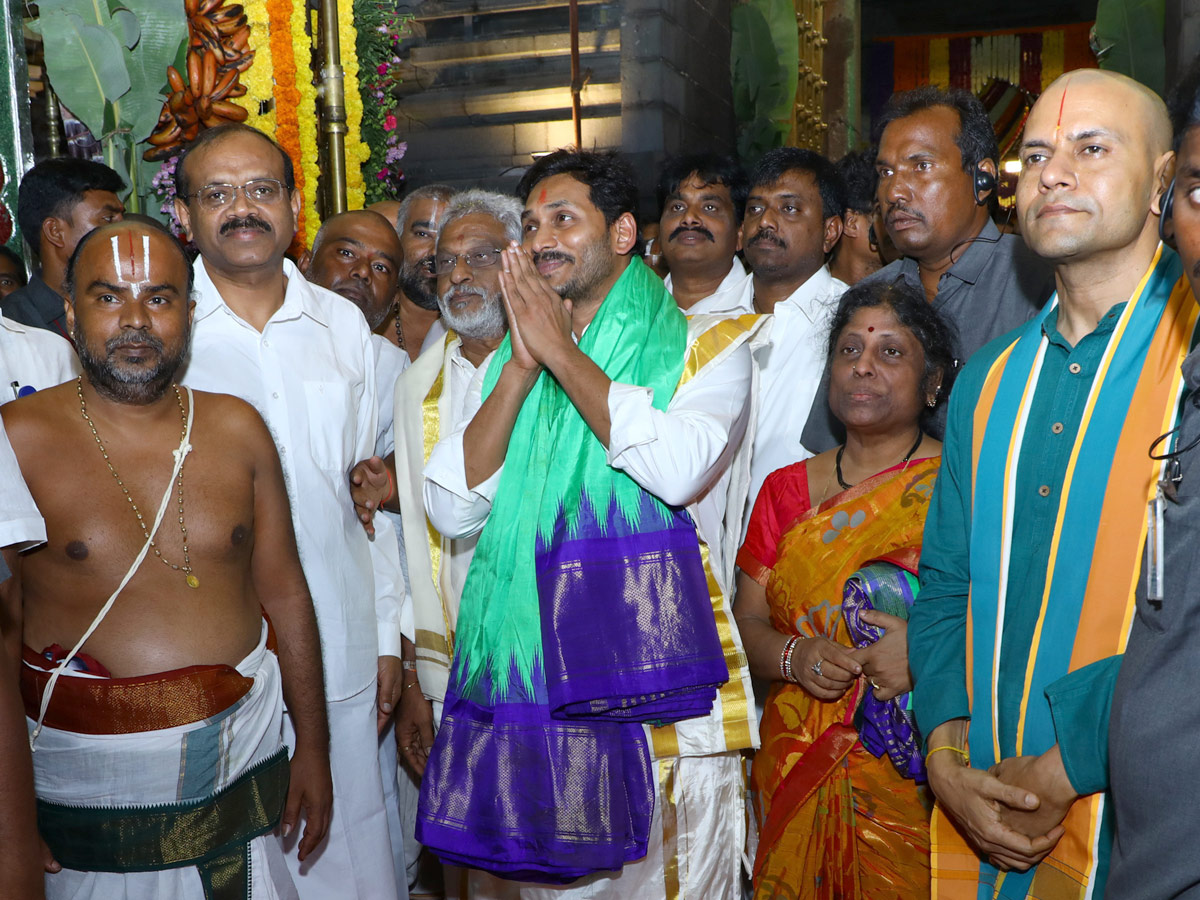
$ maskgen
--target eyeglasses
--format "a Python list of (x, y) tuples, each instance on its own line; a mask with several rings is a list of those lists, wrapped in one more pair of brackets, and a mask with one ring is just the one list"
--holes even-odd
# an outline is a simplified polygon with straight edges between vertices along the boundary
[(455, 255), (439, 255), (433, 258), (432, 272), (439, 276), (450, 274), (457, 265), (460, 259), (470, 269), (486, 268), (495, 265), (500, 259), (502, 249), (498, 248), (477, 250)]
[(239, 191), (243, 194), (248, 202), (260, 206), (270, 206), (278, 202), (285, 195), (285, 185), (276, 179), (257, 179), (241, 185), (223, 184), (207, 184), (193, 194), (184, 196), (185, 200), (195, 198), (204, 209), (217, 210), (229, 206), (235, 199)]

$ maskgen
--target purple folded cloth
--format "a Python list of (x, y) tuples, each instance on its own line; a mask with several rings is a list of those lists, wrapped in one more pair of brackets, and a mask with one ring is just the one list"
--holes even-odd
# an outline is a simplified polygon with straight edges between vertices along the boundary
[[(883, 636), (883, 630), (860, 620), (863, 610), (874, 609), (908, 620), (908, 613), (919, 589), (916, 577), (896, 564), (881, 560), (869, 563), (855, 572), (845, 583), (842, 609), (850, 637), (858, 648), (869, 646)], [(887, 701), (878, 701), (869, 690), (864, 694), (860, 710), (859, 732), (862, 743), (874, 756), (881, 757), (886, 751), (900, 775), (922, 783), (927, 780), (923, 756), (920, 751), (920, 741), (911, 707), (911, 692)]]

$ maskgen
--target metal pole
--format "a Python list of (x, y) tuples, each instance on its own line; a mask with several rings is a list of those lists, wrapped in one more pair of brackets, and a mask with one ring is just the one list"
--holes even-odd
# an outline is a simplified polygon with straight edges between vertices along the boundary
[(570, 0), (569, 7), (569, 18), (571, 65), (572, 120), (576, 148), (582, 148), (581, 93), (582, 85), (580, 66), (579, 35), (579, 19), (578, 0)]
[(48, 150), (50, 158), (57, 158), (63, 156), (63, 145), (62, 124), (57, 97), (49, 85), (48, 79), (43, 74), (43, 89), (45, 96), (45, 107), (47, 124)]
[(347, 131), (343, 69), (341, 65), (338, 26), (338, 0), (321, 0), (320, 9), (321, 44), (323, 60), (321, 72), (321, 92), (323, 103), (323, 131), (326, 137), (327, 181), (327, 198), (329, 207), (325, 212), (326, 217), (345, 211), (347, 206), (346, 173), (344, 137)]

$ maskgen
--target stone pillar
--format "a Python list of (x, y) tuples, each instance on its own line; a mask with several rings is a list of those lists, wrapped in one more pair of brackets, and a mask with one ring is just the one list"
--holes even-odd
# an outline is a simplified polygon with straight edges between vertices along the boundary
[(826, 0), (824, 8), (824, 36), (828, 43), (824, 48), (824, 120), (828, 127), (825, 136), (825, 154), (835, 161), (850, 150), (858, 149), (868, 137), (861, 134), (861, 0)]
[(734, 121), (732, 105), (730, 66), (730, 0), (625, 0), (621, 18), (621, 147), (638, 172), (641, 191), (647, 205), (642, 214), (656, 216), (658, 211), (650, 209), (659, 167), (666, 157), (679, 152), (707, 150), (730, 153), (734, 145)]

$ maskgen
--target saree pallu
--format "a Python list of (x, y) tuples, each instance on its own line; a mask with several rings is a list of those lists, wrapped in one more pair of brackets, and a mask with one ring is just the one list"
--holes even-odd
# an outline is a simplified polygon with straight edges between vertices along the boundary
[[(929, 801), (926, 789), (901, 776), (889, 758), (877, 758), (864, 748), (849, 726), (863, 687), (862, 680), (836, 702), (819, 702), (798, 685), (775, 682), (767, 698), (763, 715), (762, 744), (751, 771), (762, 838), (755, 866), (755, 897), (764, 900), (779, 898), (908, 898), (926, 895), (929, 884)], [(853, 648), (842, 613), (843, 584), (865, 561), (918, 549), (940, 457), (876, 475), (799, 516), (784, 532), (766, 587), (774, 627), (783, 633), (825, 637), (848, 648)], [(773, 807), (776, 797), (788, 796), (788, 802)]]

